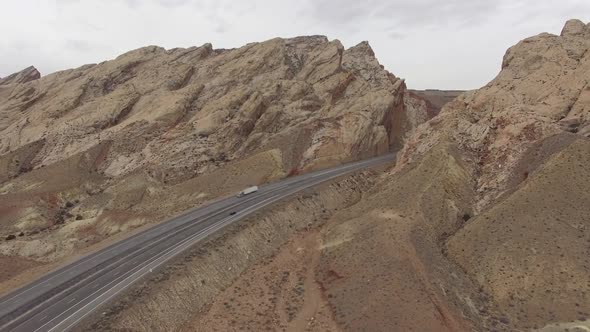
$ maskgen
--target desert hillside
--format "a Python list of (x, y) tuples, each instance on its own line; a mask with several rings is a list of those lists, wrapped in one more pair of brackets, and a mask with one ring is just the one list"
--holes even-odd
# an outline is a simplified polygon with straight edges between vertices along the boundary
[(34, 66), (30, 66), (21, 71), (8, 76), (3, 78), (0, 77), (0, 86), (5, 85), (15, 84), (22, 83), (26, 83), (33, 80), (39, 79), (41, 75), (38, 70)]
[[(445, 106), (439, 115), (420, 127), (406, 144), (395, 169), (383, 178), (384, 184), (373, 189), (373, 193), (346, 212), (353, 217), (345, 221), (336, 220), (325, 230), (324, 240), (330, 243), (339, 241), (343, 244), (321, 252), (325, 263), (318, 266), (320, 280), (330, 280), (330, 270), (342, 277), (327, 287), (332, 307), (342, 310), (351, 302), (364, 303), (364, 313), (351, 311), (340, 321), (356, 330), (364, 326), (401, 326), (400, 330), (527, 330), (531, 329), (560, 330), (590, 324), (590, 266), (588, 246), (590, 239), (590, 139), (590, 56), (590, 26), (577, 20), (567, 21), (560, 36), (545, 33), (524, 40), (506, 51), (501, 71), (495, 79), (481, 89), (463, 94)], [(381, 290), (398, 296), (377, 297)]]
[[(175, 271), (149, 281), (91, 326), (97, 330), (118, 329), (205, 331), (274, 330), (287, 331), (585, 331), (590, 329), (590, 115), (590, 26), (575, 19), (567, 22), (560, 36), (544, 33), (521, 41), (506, 52), (500, 74), (485, 87), (463, 94), (445, 106), (439, 115), (419, 127), (406, 142), (395, 167), (383, 172), (367, 172), (306, 194), (255, 217), (202, 250), (196, 250), (175, 265)], [(269, 239), (269, 227), (281, 236)]]
[(409, 89), (409, 93), (417, 95), (420, 98), (426, 100), (430, 104), (429, 106), (434, 114), (438, 114), (443, 107), (448, 103), (452, 101), (466, 91), (458, 90), (441, 90), (433, 89), (419, 90)]
[(409, 132), (429, 118), (426, 102), (407, 93), (404, 82), (382, 68), (367, 41), (346, 50), (338, 40), (330, 41), (322, 35), (253, 43), (237, 49), (213, 49), (210, 44), (192, 48), (167, 50), (154, 46), (134, 50), (112, 60), (42, 76), (33, 66), (0, 80), (0, 256), (2, 268), (0, 279), (9, 280), (44, 263), (57, 261), (113, 235), (150, 223), (223, 195), (232, 194), (248, 185), (259, 184), (310, 170), (378, 155), (401, 148)]
[(252, 215), (177, 258), (167, 269), (152, 275), (80, 326), (79, 331), (495, 331), (590, 331), (590, 24), (570, 19), (559, 35), (544, 33), (525, 39), (507, 50), (498, 76), (482, 88), (463, 93), (446, 104), (434, 118), (433, 104), (406, 89), (404, 82), (382, 68), (367, 42), (345, 50), (341, 43), (317, 36), (270, 40), (231, 50), (215, 50), (209, 45), (187, 49), (141, 48), (109, 61), (41, 77), (31, 68), (0, 81), (0, 210), (2, 289), (10, 288), (54, 263), (128, 231), (187, 208), (233, 192), (249, 184), (266, 182), (306, 171), (399, 149), (397, 164), (381, 169), (364, 171), (314, 188)]

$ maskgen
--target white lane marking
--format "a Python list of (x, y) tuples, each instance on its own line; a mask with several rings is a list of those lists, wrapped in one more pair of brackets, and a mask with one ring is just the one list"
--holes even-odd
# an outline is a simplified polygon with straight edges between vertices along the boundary
[[(114, 262), (109, 264), (102, 269), (88, 276), (82, 280), (56, 295), (64, 293), (68, 289), (70, 289), (83, 283), (83, 281), (91, 278), (103, 270), (113, 266), (120, 262), (126, 258), (136, 254), (137, 253), (144, 249), (142, 248), (138, 248), (121, 258), (116, 259)], [(231, 205), (223, 208), (203, 220), (208, 220), (213, 217), (217, 216), (223, 213), (231, 210), (238, 206), (256, 199), (260, 196), (255, 196), (248, 199), (238, 202)], [(160, 242), (164, 241), (194, 226), (194, 223), (186, 223), (184, 226), (170, 234), (163, 234), (167, 235), (152, 242), (152, 244), (156, 244)], [(10, 324), (29, 312), (40, 306), (51, 299), (51, 297), (43, 302), (38, 304), (34, 307), (28, 311), (10, 321), (0, 328)], [(264, 193), (265, 196), (276, 191), (278, 191), (288, 187), (290, 185), (282, 185), (268, 192)], [(134, 264), (142, 263), (136, 259), (132, 262)]]
[[(153, 263), (163, 257), (166, 258), (156, 265), (151, 267), (150, 269), (155, 269), (177, 255), (186, 250), (186, 247), (174, 253), (169, 257), (164, 257), (182, 246), (190, 247), (195, 243), (189, 243), (197, 237), (210, 230), (215, 229), (209, 235), (224, 227), (228, 220), (235, 219), (234, 215), (223, 219), (217, 223), (210, 226), (202, 230), (198, 233), (184, 240), (175, 246), (167, 250), (155, 258), (149, 261), (132, 274), (128, 276), (82, 307), (64, 319), (47, 332), (53, 331), (69, 319), (77, 314), (109, 292), (124, 283), (138, 273), (140, 273)], [(243, 210), (244, 211), (250, 210), (254, 211), (265, 206), (273, 203), (297, 192), (337, 177), (343, 174), (336, 174), (320, 181), (310, 183), (294, 190), (291, 190), (279, 197), (274, 196), (257, 203)], [(123, 286), (105, 299), (96, 304), (96, 308), (108, 301), (150, 271), (144, 271), (141, 275), (137, 277), (128, 284)], [(72, 327), (93, 311), (90, 310), (62, 330), (65, 331)], [(114, 280), (76, 304), (76, 305), (84, 301), (111, 284), (118, 280)], [(35, 331), (39, 330), (64, 314), (62, 313), (36, 330)], [(249, 212), (242, 212), (245, 215)], [(190, 245), (186, 246), (187, 243)]]
[[(285, 193), (281, 196), (277, 197), (276, 196), (268, 198), (245, 209), (245, 211), (254, 209), (258, 206), (263, 204), (267, 205), (291, 195), (297, 192), (316, 185), (321, 183), (343, 175), (350, 172), (348, 171), (343, 171), (343, 170), (351, 168), (354, 166), (359, 166), (358, 169), (361, 169), (364, 165), (361, 166), (357, 165), (348, 165), (350, 166), (343, 167), (336, 170), (333, 170), (322, 172), (322, 174), (328, 174), (332, 172), (337, 173), (337, 174), (328, 177), (319, 181), (315, 181), (311, 183), (302, 185), (300, 188), (296, 188), (295, 190), (291, 190)], [(215, 231), (220, 228), (225, 226), (226, 221), (232, 217), (221, 220), (223, 221), (217, 223), (219, 224), (214, 224), (198, 233), (194, 237), (190, 237), (181, 243), (185, 243), (189, 240), (193, 240), (196, 236), (206, 231), (210, 231), (211, 226), (219, 225)], [(268, 195), (268, 194), (282, 189), (291, 186), (291, 184), (286, 184), (279, 186), (268, 192), (264, 193), (264, 195)], [(253, 199), (257, 199), (261, 195), (259, 195), (249, 200), (245, 201), (241, 201), (233, 205), (234, 208), (236, 204), (237, 205), (241, 205)], [(301, 182), (309, 180), (315, 176), (311, 176), (308, 178), (303, 178), (293, 183)], [(206, 220), (214, 216), (221, 214), (221, 211), (212, 215), (205, 219)], [(164, 238), (166, 238), (177, 234), (180, 232), (176, 232)], [(156, 266), (158, 266), (162, 264), (169, 259), (166, 259)], [(229, 210), (229, 207), (221, 209), (225, 211)], [(173, 257), (183, 251), (184, 249), (178, 253), (174, 253)], [(72, 315), (70, 315), (64, 321), (70, 318)], [(177, 246), (171, 249), (175, 250)], [(99, 305), (105, 302), (103, 300)], [(245, 212), (241, 211), (241, 215)], [(109, 285), (110, 283), (103, 287), (103, 288)], [(186, 227), (181, 229), (183, 230), (187, 228)], [(81, 317), (84, 317), (88, 314), (86, 314)], [(270, 201), (269, 204), (265, 202)], [(163, 256), (161, 254), (158, 258)], [(131, 283), (128, 285), (124, 287), (128, 287)], [(152, 264), (149, 261), (148, 264)], [(117, 292), (115, 295), (119, 293)], [(81, 301), (76, 304), (81, 302)]]
[(66, 303), (68, 304), (76, 300), (76, 299), (77, 298), (73, 297)]
[[(148, 260), (144, 266), (139, 266), (128, 272), (133, 272), (132, 274), (126, 277), (125, 275), (115, 279), (110, 282), (74, 305), (74, 306), (86, 300), (110, 285), (118, 281), (119, 279), (124, 278), (121, 282), (119, 282), (112, 287), (108, 289), (90, 302), (67, 317), (55, 326), (47, 331), (52, 331), (60, 325), (65, 321), (79, 312), (97, 300), (102, 296), (117, 287), (128, 279), (132, 277), (136, 274), (142, 271), (145, 267), (174, 250), (183, 244), (188, 240), (191, 240), (195, 237), (202, 234), (202, 232), (208, 230), (210, 226), (205, 229), (185, 240), (173, 247)], [(49, 324), (54, 320), (65, 314), (65, 312), (62, 313), (40, 327), (36, 331), (42, 329), (45, 325)], [(109, 300), (112, 296), (117, 295), (120, 291), (126, 288), (122, 288), (119, 292), (117, 292), (100, 303), (97, 306)], [(73, 323), (64, 329), (64, 331), (73, 325)], [(86, 316), (89, 312), (87, 314), (83, 315), (80, 319)], [(223, 222), (229, 218), (226, 218), (222, 220)], [(78, 319), (74, 324), (78, 322)], [(139, 279), (140, 275), (136, 280)]]
[[(17, 297), (20, 297), (29, 292), (50, 282), (54, 279), (66, 273), (71, 273), (70, 270), (86, 262), (90, 256), (94, 260), (117, 249), (126, 243), (124, 239), (107, 250), (96, 255), (90, 254), (80, 259), (67, 269), (35, 285), (30, 288), (18, 293), (14, 293), (8, 297), (0, 299), (0, 305)], [(356, 167), (360, 169), (368, 166), (374, 163), (376, 164), (387, 161), (391, 158), (391, 160), (395, 160), (395, 154), (372, 158), (364, 161), (354, 162), (348, 165), (334, 168), (329, 170), (324, 170), (304, 175), (299, 179), (284, 180), (287, 185), (291, 185), (299, 181), (304, 180), (306, 175), (311, 178), (320, 176), (332, 172), (341, 171), (349, 168)], [(169, 221), (188, 216), (191, 213), (201, 208), (206, 208), (209, 206), (202, 206), (185, 212), (184, 212), (170, 219)], [(168, 224), (164, 222), (144, 231), (147, 233), (141, 233), (135, 234), (139, 236), (140, 234), (144, 236), (151, 232), (158, 230)], [(223, 202), (223, 200), (214, 202), (215, 203)], [(234, 197), (229, 197), (226, 199), (230, 199)], [(246, 201), (241, 201), (242, 203)]]
[[(144, 269), (153, 262), (165, 256), (190, 241), (214, 228), (220, 224), (223, 225), (229, 220), (234, 217), (230, 216), (218, 221), (219, 224), (213, 224), (202, 230), (190, 237), (185, 239), (179, 243), (147, 261), (143, 266), (138, 266), (134, 268), (135, 272), (104, 292), (104, 294), (117, 287), (131, 277)], [(117, 278), (85, 298), (77, 302), (74, 306), (86, 300), (118, 280), (119, 279), (126, 276), (124, 275), (118, 278)], [(53, 328), (48, 331), (55, 329), (58, 326), (81, 310), (82, 310), (93, 302), (100, 298), (101, 295), (98, 297), (79, 309), (71, 315), (67, 317), (61, 322)], [(35, 331), (42, 329), (45, 325), (49, 324), (54, 320), (64, 315), (65, 311), (59, 315), (55, 317), (50, 321), (46, 323)], [(156, 266), (157, 267), (169, 259), (166, 259)], [(146, 274), (144, 271), (144, 274), (135, 279), (136, 280)], [(175, 257), (176, 253), (169, 258)], [(105, 302), (103, 301), (97, 305), (99, 305)], [(127, 286), (119, 291), (124, 290)], [(112, 297), (112, 296), (105, 300), (106, 301)], [(263, 203), (265, 201), (258, 203), (257, 204)], [(66, 328), (67, 330), (71, 325)], [(266, 200), (272, 199), (272, 197)], [(115, 296), (118, 292), (114, 294)], [(82, 318), (86, 316), (85, 314)]]
[[(0, 304), (4, 303), (17, 297), (20, 297), (36, 288), (37, 288), (48, 283), (54, 279), (64, 274), (72, 275), (76, 271), (72, 269), (86, 262), (86, 258), (93, 254), (89, 254), (88, 256), (83, 257), (65, 270), (44, 281), (39, 283), (28, 289), (20, 293), (14, 294), (9, 297), (4, 299), (0, 299)], [(204, 220), (208, 220), (208, 219), (226, 211), (230, 210), (238, 206), (257, 198), (257, 196), (252, 196), (245, 200), (240, 201), (223, 208), (204, 219)], [(94, 260), (107, 253), (109, 253), (123, 245), (126, 242), (125, 241), (115, 244), (112, 248), (91, 258)], [(162, 227), (168, 223), (164, 222), (151, 229), (145, 231), (153, 231)], [(185, 217), (193, 210), (172, 218), (170, 221), (178, 218)], [(264, 194), (267, 194), (283, 188), (285, 186), (280, 186)], [(186, 221), (184, 225), (189, 227), (194, 225), (191, 221)], [(203, 206), (199, 208), (205, 208), (208, 206)], [(183, 231), (186, 227), (182, 229)], [(181, 224), (177, 226), (183, 225)], [(160, 235), (166, 234), (164, 233)]]
[[(358, 169), (362, 169), (366, 166), (362, 163), (357, 163), (359, 164), (350, 165), (333, 170), (322, 172), (322, 175), (331, 173), (332, 172), (337, 174), (328, 177), (319, 181), (316, 181), (312, 183), (302, 185), (300, 188), (296, 188), (295, 190), (291, 190), (278, 197), (271, 197), (262, 201), (251, 206), (246, 208), (245, 210), (251, 210), (257, 206), (263, 204), (267, 205), (291, 195), (297, 192), (330, 180), (337, 177), (342, 176), (351, 171), (343, 171), (344, 170), (355, 167), (356, 169), (352, 171), (356, 171)], [(316, 176), (311, 175), (309, 178), (303, 178), (288, 184), (284, 184), (275, 188), (270, 191), (263, 193), (265, 195), (288, 187), (299, 182), (303, 182), (311, 179)], [(225, 226), (226, 220), (231, 219), (231, 217), (222, 220), (222, 221), (212, 225), (211, 226), (219, 225), (215, 231), (220, 228)], [(260, 198), (261, 195), (257, 195), (248, 200), (244, 200), (230, 206), (240, 205), (253, 199)], [(207, 218), (205, 220), (218, 215), (222, 212), (218, 212), (211, 215)], [(207, 231), (212, 227), (209, 227), (200, 232), (196, 234), (198, 235), (205, 231)], [(221, 209), (221, 211), (225, 210), (226, 211), (231, 208), (227, 207)], [(171, 235), (164, 238), (166, 238), (177, 234), (180, 232), (176, 232)], [(173, 257), (183, 251), (183, 250), (176, 253), (171, 257)], [(169, 259), (165, 259), (163, 262), (157, 265), (158, 266), (162, 264)], [(193, 241), (194, 237), (191, 237), (187, 240)], [(67, 317), (64, 321), (70, 318), (72, 315)], [(270, 201), (269, 203), (265, 204), (266, 201)], [(103, 300), (99, 305), (105, 302)], [(242, 210), (241, 214), (245, 213)], [(187, 224), (192, 225), (192, 222)], [(131, 283), (129, 285), (125, 286), (126, 289)], [(86, 314), (81, 317), (84, 317), (88, 314)], [(158, 258), (163, 256), (161, 254)], [(106, 288), (110, 283), (105, 286)], [(367, 163), (368, 166), (371, 163)], [(152, 262), (148, 262), (149, 265)], [(62, 313), (58, 317), (64, 314)], [(187, 228), (182, 228), (183, 230)], [(119, 293), (117, 292), (115, 295)], [(74, 324), (78, 321), (78, 319)], [(57, 325), (61, 325), (61, 323)], [(73, 313), (76, 314), (77, 312)]]

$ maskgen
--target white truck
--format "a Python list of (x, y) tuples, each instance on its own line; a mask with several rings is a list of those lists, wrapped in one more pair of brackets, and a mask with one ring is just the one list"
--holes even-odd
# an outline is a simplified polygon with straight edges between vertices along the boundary
[(237, 194), (237, 197), (241, 197), (255, 192), (258, 191), (258, 186), (253, 186), (246, 188)]

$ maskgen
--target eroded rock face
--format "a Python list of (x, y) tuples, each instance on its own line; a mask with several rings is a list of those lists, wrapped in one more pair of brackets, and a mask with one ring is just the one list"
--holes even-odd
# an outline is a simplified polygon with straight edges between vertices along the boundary
[(465, 91), (461, 90), (446, 90), (428, 89), (426, 90), (409, 90), (408, 89), (409, 93), (417, 95), (420, 98), (426, 100), (429, 104), (429, 108), (430, 112), (434, 114), (438, 114), (443, 107), (445, 105), (453, 100)]
[[(80, 224), (79, 229), (92, 229), (91, 241), (127, 228), (120, 225), (126, 221), (138, 225), (221, 194), (225, 194), (251, 182), (259, 183), (309, 170), (373, 156), (401, 147), (408, 133), (430, 117), (416, 98), (406, 93), (405, 82), (382, 68), (367, 41), (346, 50), (338, 40), (330, 41), (321, 35), (288, 39), (278, 38), (230, 50), (215, 50), (210, 43), (199, 47), (166, 50), (155, 46), (144, 47), (124, 54), (113, 60), (54, 73), (37, 80), (16, 79), (33, 76), (19, 73), (0, 89), (0, 190), (4, 195), (0, 202), (0, 208), (10, 206), (10, 212), (0, 217), (1, 228), (30, 231), (41, 224), (64, 233), (55, 239), (59, 246), (67, 242), (67, 247), (56, 250), (54, 258), (80, 245), (77, 227), (60, 225)], [(71, 208), (63, 209), (66, 201), (81, 201)], [(16, 254), (23, 251), (11, 247), (0, 252)], [(212, 174), (219, 178), (210, 181), (200, 180)], [(190, 187), (199, 182), (199, 193)], [(231, 165), (249, 165), (237, 170)], [(70, 242), (61, 241), (62, 237), (73, 238)]]
[[(119, 146), (109, 153), (103, 165), (113, 175), (120, 175), (151, 163), (161, 163), (182, 153), (193, 157), (181, 158), (174, 170), (198, 163), (194, 158), (216, 158), (221, 152), (230, 160), (275, 146), (281, 147), (290, 158), (285, 162), (288, 167), (306, 168), (385, 153), (392, 145), (399, 144), (405, 133), (393, 132), (395, 118), (404, 118), (404, 82), (381, 68), (367, 42), (345, 50), (339, 42), (316, 36), (287, 39), (275, 39), (233, 50), (214, 50), (209, 44), (194, 48), (166, 50), (156, 47), (147, 47), (127, 53), (112, 61), (51, 74), (38, 81), (15, 86), (3, 95), (0, 111), (2, 115), (0, 151), (5, 154), (38, 140), (46, 140), (47, 144), (38, 155), (33, 166), (48, 165), (86, 150), (102, 141), (110, 140), (120, 145), (128, 134), (138, 139), (132, 146)], [(157, 140), (164, 135), (178, 148), (171, 149)], [(114, 165), (123, 153), (129, 159), (124, 168)], [(410, 130), (416, 123), (408, 123), (403, 125)], [(293, 145), (292, 137), (301, 137)]]
[(19, 72), (15, 73), (3, 78), (0, 78), (0, 85), (18, 84), (22, 83), (26, 83), (35, 80), (39, 79), (41, 76), (39, 71), (35, 67), (31, 66), (26, 68)]
[(562, 37), (567, 36), (582, 36), (582, 35), (590, 33), (590, 31), (588, 31), (587, 26), (581, 21), (577, 19), (574, 19), (567, 21), (565, 25), (560, 34)]
[[(590, 168), (588, 158), (590, 154), (590, 42), (588, 25), (576, 20), (567, 22), (560, 36), (545, 33), (524, 40), (507, 50), (499, 75), (483, 88), (464, 94), (445, 106), (439, 115), (418, 128), (405, 146), (393, 175), (396, 180), (386, 188), (399, 185), (398, 176), (429, 167), (446, 176), (464, 176), (459, 182), (445, 185), (445, 193), (427, 199), (415, 198), (427, 205), (404, 215), (431, 214), (429, 220), (415, 226), (423, 238), (434, 235), (446, 257), (432, 264), (445, 264), (445, 259), (460, 266), (459, 271), (450, 265), (444, 268), (452, 275), (466, 275), (473, 285), (462, 291), (453, 290), (453, 282), (446, 283), (445, 294), (461, 294), (458, 302), (452, 296), (446, 295), (446, 303), (463, 303), (462, 312), (478, 313), (470, 319), (484, 330), (493, 329), (508, 330), (545, 329), (556, 331), (572, 322), (580, 326), (590, 326), (590, 267), (587, 253), (590, 224), (588, 213)], [(440, 206), (448, 206), (451, 211), (432, 215), (431, 203), (442, 199)], [(457, 198), (447, 196), (460, 188), (470, 188), (474, 194)], [(455, 166), (437, 157), (442, 149), (458, 161)], [(435, 231), (451, 217), (450, 229)], [(445, 286), (444, 278), (434, 275), (435, 281)], [(478, 287), (481, 297), (467, 291)], [(429, 251), (417, 246), (417, 250)]]
[[(402, 161), (419, 155), (441, 140), (451, 141), (470, 153), (469, 157), (474, 165), (474, 172), (478, 174), (479, 209), (484, 208), (512, 185), (512, 173), (522, 155), (535, 142), (552, 135), (568, 132), (586, 137), (590, 136), (590, 57), (590, 40), (585, 33), (590, 32), (585, 25), (573, 20), (567, 23), (561, 36), (544, 33), (524, 40), (509, 49), (505, 54), (501, 71), (495, 79), (479, 90), (466, 93), (444, 107), (439, 117), (422, 127), (406, 146)], [(581, 25), (584, 33), (578, 32)]]
[[(275, 324), (291, 313), (302, 316), (329, 308), (331, 324), (344, 331), (473, 331), (523, 331), (545, 327), (544, 331), (564, 331), (575, 326), (585, 330), (590, 324), (590, 268), (588, 250), (590, 235), (590, 140), (585, 136), (590, 102), (585, 96), (588, 83), (588, 39), (579, 33), (580, 23), (567, 24), (563, 37), (544, 34), (524, 40), (507, 52), (502, 70), (496, 79), (477, 91), (468, 92), (446, 105), (438, 116), (419, 127), (406, 143), (395, 168), (373, 179), (376, 184), (364, 192), (358, 203), (337, 211), (313, 236), (314, 245), (298, 249), (316, 258), (302, 264), (316, 284), (302, 288), (304, 301), (315, 303), (317, 310), (282, 309), (269, 295), (253, 292), (265, 310), (264, 321)], [(213, 326), (228, 315), (220, 313), (243, 300), (239, 289), (230, 289), (231, 300), (216, 298), (205, 316), (200, 311), (197, 316)], [(263, 262), (248, 272), (267, 271), (264, 285), (289, 285), (283, 272), (285, 265), (265, 267)], [(406, 112), (393, 113), (404, 119), (418, 119), (418, 112), (408, 112), (422, 103), (404, 99)], [(261, 320), (258, 312), (249, 316), (245, 315), (233, 322)], [(133, 313), (137, 317), (154, 317), (142, 308)], [(308, 288), (319, 289), (321, 296), (317, 302)], [(199, 324), (189, 324), (186, 331), (203, 330)], [(248, 277), (236, 277), (239, 285), (254, 285), (243, 281)], [(360, 75), (379, 76), (364, 68)], [(367, 54), (363, 44), (354, 51)], [(311, 331), (315, 327), (309, 318), (307, 326)], [(316, 330), (329, 330), (324, 326), (315, 325)], [(150, 302), (155, 296), (144, 296)]]

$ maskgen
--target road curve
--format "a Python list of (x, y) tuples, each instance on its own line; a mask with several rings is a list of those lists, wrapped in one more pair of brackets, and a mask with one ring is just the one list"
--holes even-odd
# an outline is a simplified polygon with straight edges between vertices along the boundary
[(261, 186), (257, 192), (240, 198), (230, 197), (189, 211), (109, 246), (58, 269), (23, 287), (0, 298), (0, 331), (65, 331), (70, 329), (88, 315), (127, 289), (134, 283), (163, 265), (171, 259), (205, 238), (225, 227), (262, 208), (300, 191), (335, 178), (358, 170), (391, 162), (395, 159), (394, 153), (383, 156), (289, 178), (275, 183)]

